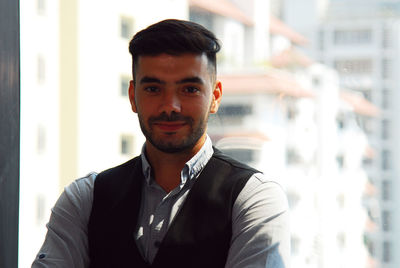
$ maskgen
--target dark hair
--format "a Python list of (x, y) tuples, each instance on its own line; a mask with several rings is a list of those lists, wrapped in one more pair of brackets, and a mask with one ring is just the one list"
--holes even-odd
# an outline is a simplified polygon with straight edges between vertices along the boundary
[(135, 79), (135, 68), (137, 65), (138, 57), (143, 55), (152, 56), (158, 55), (164, 53), (172, 55), (180, 55), (186, 53), (201, 54), (205, 53), (208, 59), (209, 65), (213, 68), (212, 73), (215, 78), (216, 71), (216, 54), (220, 49), (220, 45), (218, 40), (213, 33), (202, 26), (196, 23), (188, 21), (173, 19), (169, 19), (161, 21), (150, 26), (134, 35), (129, 45), (129, 52), (131, 53), (133, 62), (132, 66), (134, 79)]

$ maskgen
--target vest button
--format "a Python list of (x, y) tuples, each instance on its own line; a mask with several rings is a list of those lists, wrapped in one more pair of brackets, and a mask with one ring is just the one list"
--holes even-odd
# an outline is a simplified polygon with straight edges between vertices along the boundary
[(161, 243), (160, 241), (155, 241), (154, 246), (158, 248), (160, 247)]

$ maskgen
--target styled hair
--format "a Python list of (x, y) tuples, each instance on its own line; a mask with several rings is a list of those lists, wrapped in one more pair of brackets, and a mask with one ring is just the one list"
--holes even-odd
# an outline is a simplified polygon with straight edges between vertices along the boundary
[(154, 24), (136, 33), (129, 44), (129, 51), (132, 56), (132, 65), (134, 80), (139, 56), (155, 56), (164, 53), (177, 56), (186, 53), (191, 53), (200, 55), (204, 53), (207, 57), (209, 66), (212, 68), (210, 71), (215, 80), (216, 72), (216, 54), (221, 48), (218, 40), (213, 33), (202, 26), (196, 23), (188, 21), (173, 19), (167, 19)]

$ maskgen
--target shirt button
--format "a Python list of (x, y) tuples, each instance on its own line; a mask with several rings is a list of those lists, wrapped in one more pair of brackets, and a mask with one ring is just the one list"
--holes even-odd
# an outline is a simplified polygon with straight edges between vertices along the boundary
[(161, 244), (161, 242), (159, 241), (155, 241), (154, 246), (157, 248), (159, 248)]

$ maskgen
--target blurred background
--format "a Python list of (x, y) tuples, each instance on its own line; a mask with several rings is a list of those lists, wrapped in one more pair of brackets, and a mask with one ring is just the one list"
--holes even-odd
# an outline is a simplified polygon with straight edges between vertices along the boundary
[(216, 146), (228, 154), (261, 170), (281, 183), (287, 194), (291, 211), (292, 267), (339, 268), (400, 268), (400, 213), (398, 203), (400, 194), (398, 161), (400, 152), (400, 121), (397, 117), (400, 103), (400, 0), (133, 0), (20, 0), (21, 35), (21, 141), (19, 267), (29, 267), (44, 239), (51, 208), (66, 185), (92, 171), (98, 172), (123, 162), (140, 153), (144, 140), (135, 115), (131, 111), (127, 93), (131, 72), (131, 60), (127, 46), (134, 33), (149, 25), (166, 18), (187, 19), (201, 24), (215, 33), (222, 43), (222, 49), (218, 56), (218, 76), (223, 86), (223, 100), (218, 115), (210, 117), (209, 134)]

